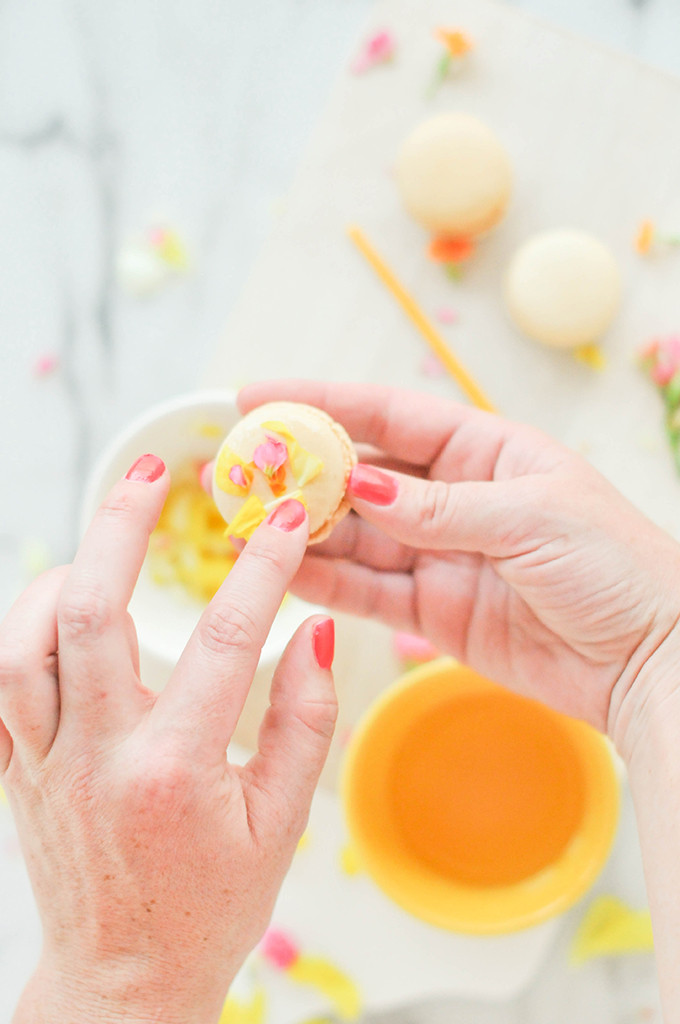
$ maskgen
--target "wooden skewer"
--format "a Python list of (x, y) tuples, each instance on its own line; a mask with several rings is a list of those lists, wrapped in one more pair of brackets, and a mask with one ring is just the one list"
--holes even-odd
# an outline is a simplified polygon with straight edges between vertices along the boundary
[(440, 334), (412, 296), (407, 291), (372, 246), (359, 228), (354, 225), (348, 229), (349, 237), (354, 243), (398, 302), (425, 339), (433, 352), (437, 356), (465, 394), (476, 407), (493, 413), (497, 411), (478, 385), (465, 368), (454, 355)]

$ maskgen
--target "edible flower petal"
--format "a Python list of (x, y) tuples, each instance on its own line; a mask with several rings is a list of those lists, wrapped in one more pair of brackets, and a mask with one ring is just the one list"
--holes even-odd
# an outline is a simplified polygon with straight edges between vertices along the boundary
[(273, 431), (286, 439), (291, 469), (297, 483), (301, 488), (320, 475), (324, 467), (323, 461), (318, 457), (304, 448), (285, 425), (278, 421), (269, 421), (262, 426)]
[(431, 260), (447, 264), (457, 264), (468, 261), (473, 255), (475, 250), (474, 240), (468, 236), (455, 236), (437, 235), (431, 239), (428, 249), (428, 255)]
[(226, 493), (237, 496), (244, 496), (250, 488), (253, 477), (253, 469), (241, 459), (237, 454), (227, 447), (223, 447), (218, 456), (215, 468), (215, 481), (218, 488)]
[(355, 74), (360, 74), (377, 65), (388, 62), (393, 59), (396, 47), (393, 34), (387, 30), (380, 30), (370, 37), (365, 43), (351, 66), (351, 71)]
[(256, 495), (251, 495), (228, 526), (225, 532), (227, 536), (248, 540), (257, 527), (266, 517), (267, 512), (263, 503)]
[(284, 464), (288, 458), (288, 449), (285, 443), (267, 433), (267, 440), (256, 447), (253, 456), (253, 462), (257, 468), (261, 470), (268, 478), (272, 478)]
[(454, 58), (460, 58), (473, 49), (473, 44), (471, 38), (465, 33), (457, 29), (452, 30), (439, 27), (434, 30), (435, 38), (443, 44), (447, 49), (450, 56)]

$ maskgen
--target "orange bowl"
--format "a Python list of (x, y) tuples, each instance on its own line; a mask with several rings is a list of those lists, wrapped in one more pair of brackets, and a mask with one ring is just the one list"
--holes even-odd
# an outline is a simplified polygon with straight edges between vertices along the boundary
[(342, 782), (342, 799), (351, 839), (362, 866), (389, 897), (415, 916), (448, 930), (481, 935), (508, 933), (540, 923), (570, 908), (592, 885), (608, 857), (616, 831), (619, 806), (619, 783), (609, 742), (589, 726), (508, 691), (446, 657), (422, 666), (401, 678), (372, 705), (353, 734), (346, 754)]

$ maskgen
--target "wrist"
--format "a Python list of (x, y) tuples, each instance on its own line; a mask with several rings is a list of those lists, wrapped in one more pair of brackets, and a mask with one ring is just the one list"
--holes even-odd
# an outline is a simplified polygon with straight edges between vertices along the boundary
[(608, 722), (608, 734), (629, 768), (641, 749), (652, 748), (670, 732), (677, 737), (680, 726), (680, 620), (676, 620), (659, 639), (650, 642), (650, 650), (644, 653), (639, 668), (632, 661), (612, 691)]
[(100, 1024), (211, 1024), (218, 1021), (227, 990), (217, 992), (212, 984), (207, 992), (192, 984), (185, 972), (169, 976), (153, 964), (131, 959), (127, 962), (92, 964), (84, 960), (67, 971), (59, 970), (43, 959), (23, 992), (11, 1024), (92, 1024), (93, 1020)]

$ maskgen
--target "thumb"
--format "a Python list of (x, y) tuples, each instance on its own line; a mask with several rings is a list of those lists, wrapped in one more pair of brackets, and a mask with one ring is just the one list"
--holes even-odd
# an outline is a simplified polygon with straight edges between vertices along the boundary
[(283, 822), (285, 830), (299, 838), (305, 826), (313, 794), (328, 753), (337, 715), (337, 703), (331, 669), (334, 644), (334, 623), (332, 617), (314, 616), (303, 623), (291, 639), (274, 674), (270, 694), (270, 703), (260, 728), (257, 751), (246, 766), (250, 818), (254, 827), (264, 831)]
[(519, 494), (515, 481), (472, 481), (449, 483), (439, 480), (426, 480), (360, 463), (353, 470), (349, 480), (348, 491), (352, 506), (363, 518), (377, 526), (394, 539), (411, 547), (444, 551), (449, 550), (481, 552), (491, 557), (505, 557), (511, 552), (511, 546), (518, 538), (512, 533), (512, 523), (518, 521), (510, 512), (517, 511)]

